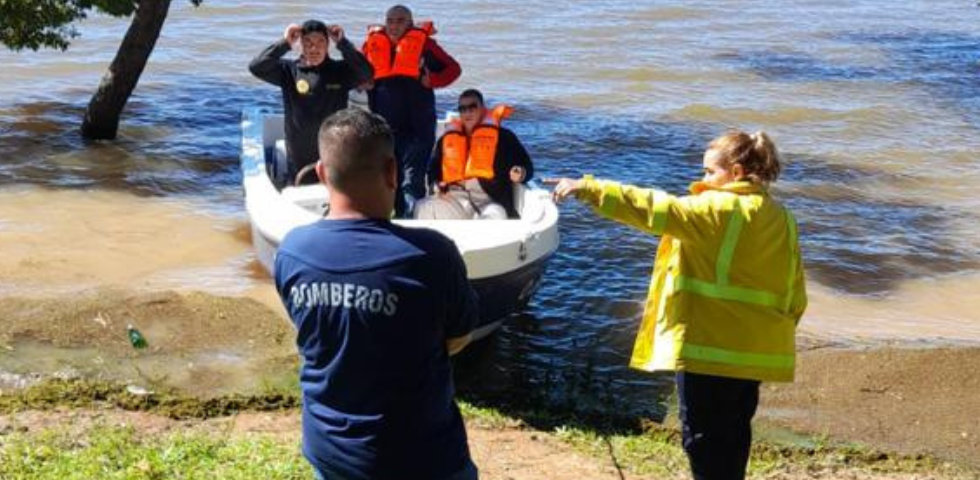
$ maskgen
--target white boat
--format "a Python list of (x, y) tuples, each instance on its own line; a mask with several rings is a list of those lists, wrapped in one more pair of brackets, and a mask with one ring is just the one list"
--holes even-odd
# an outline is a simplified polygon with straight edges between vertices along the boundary
[[(408, 227), (424, 227), (439, 231), (455, 242), (466, 264), (470, 281), (480, 298), (480, 324), (473, 337), (482, 338), (497, 329), (506, 317), (523, 310), (538, 288), (548, 261), (559, 245), (558, 210), (547, 191), (533, 186), (517, 188), (515, 197), (520, 219), (498, 220), (394, 220), (397, 224)], [(246, 209), (251, 225), (252, 239), (259, 261), (271, 274), (276, 249), (286, 234), (295, 227), (317, 221), (323, 217), (328, 207), (329, 192), (323, 184), (284, 187), (281, 191), (276, 188), (268, 173), (268, 165), (276, 155), (284, 155), (283, 146), (284, 131), (282, 115), (269, 113), (261, 109), (245, 109), (242, 115), (242, 139), (241, 162)]]

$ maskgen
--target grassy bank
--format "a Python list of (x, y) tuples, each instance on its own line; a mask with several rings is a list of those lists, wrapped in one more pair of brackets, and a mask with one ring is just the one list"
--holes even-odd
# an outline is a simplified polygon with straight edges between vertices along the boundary
[(185, 396), (172, 391), (161, 391), (148, 394), (131, 394), (124, 385), (109, 382), (51, 379), (25, 389), (0, 396), (0, 414), (7, 414), (27, 410), (41, 410), (63, 407), (75, 408), (114, 407), (129, 411), (149, 412), (175, 419), (204, 419), (230, 415), (245, 411), (272, 411), (296, 408), (301, 404), (295, 392), (298, 388), (292, 390), (272, 389), (261, 395), (251, 396), (233, 395), (203, 399)]
[(308, 479), (312, 476), (309, 466), (299, 454), (296, 441), (261, 435), (235, 438), (213, 433), (143, 435), (132, 427), (97, 426), (79, 435), (48, 429), (40, 432), (0, 437), (0, 478), (9, 479), (196, 479)]
[[(76, 478), (139, 479), (189, 478), (278, 479), (310, 478), (310, 469), (298, 453), (297, 398), (287, 393), (271, 392), (266, 396), (221, 398), (202, 400), (171, 394), (133, 395), (120, 385), (73, 381), (49, 381), (29, 389), (0, 396), (0, 415), (15, 420), (0, 429), (0, 479)], [(492, 407), (461, 404), (469, 428), (493, 431), (524, 431), (530, 439), (544, 438), (602, 462), (610, 462), (623, 472), (660, 478), (685, 478), (687, 466), (676, 428), (653, 424), (631, 429), (600, 424), (602, 420), (555, 416), (546, 411), (527, 411), (504, 414)], [(919, 478), (978, 478), (977, 472), (923, 456), (901, 456), (853, 445), (841, 445), (822, 439), (799, 437), (787, 442), (762, 438), (754, 446), (750, 474), (758, 478), (875, 478), (896, 477)], [(166, 419), (168, 428), (152, 428), (130, 424), (123, 426), (113, 416), (100, 413), (87, 417), (98, 419), (85, 425), (74, 420), (73, 411), (117, 412)], [(281, 431), (244, 432), (231, 429), (221, 418), (265, 411)], [(25, 425), (17, 419), (27, 415), (62, 416), (54, 425)], [(283, 419), (291, 419), (292, 424), (284, 425)]]
[[(755, 478), (822, 478), (896, 476), (910, 475), (914, 478), (951, 478), (980, 479), (979, 471), (924, 455), (907, 456), (881, 451), (868, 446), (831, 441), (827, 438), (802, 435), (756, 423), (756, 438), (753, 445), (748, 475)], [(586, 422), (568, 416), (556, 417), (544, 411), (526, 411), (505, 415), (496, 409), (460, 403), (468, 424), (494, 428), (524, 428), (529, 424), (579, 451), (596, 458), (603, 458), (625, 471), (641, 475), (651, 475), (655, 478), (687, 478), (688, 463), (681, 444), (681, 433), (677, 425), (640, 422), (639, 428), (623, 428), (620, 424), (610, 425), (594, 418)], [(676, 419), (676, 414), (670, 414), (669, 419)]]

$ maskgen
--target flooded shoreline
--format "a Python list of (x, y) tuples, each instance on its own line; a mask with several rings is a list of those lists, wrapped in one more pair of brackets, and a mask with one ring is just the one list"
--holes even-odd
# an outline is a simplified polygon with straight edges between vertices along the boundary
[[(273, 389), (295, 386), (298, 361), (295, 351), (292, 325), (273, 310), (252, 299), (217, 296), (197, 292), (177, 293), (170, 291), (151, 292), (100, 288), (52, 298), (0, 297), (0, 318), (4, 319), (0, 332), (0, 391), (25, 387), (47, 378), (79, 379), (122, 383), (142, 390), (175, 391), (204, 398), (234, 394), (257, 395)], [(148, 343), (147, 348), (137, 349), (131, 345), (126, 332), (129, 325), (139, 330)]]
[[(788, 165), (772, 192), (791, 207), (799, 220), (812, 304), (800, 326), (804, 339), (855, 347), (898, 344), (916, 346), (973, 345), (980, 342), (980, 199), (975, 193), (980, 185), (980, 86), (977, 82), (980, 10), (958, 2), (779, 2), (746, 1), (737, 6), (702, 1), (651, 5), (615, 0), (601, 4), (575, 1), (560, 9), (508, 0), (460, 2), (437, 0), (419, 9), (417, 17), (435, 19), (440, 43), (464, 65), (461, 80), (436, 96), (443, 113), (463, 88), (481, 88), (491, 103), (506, 102), (517, 107), (509, 126), (522, 138), (542, 176), (575, 176), (588, 173), (684, 194), (688, 182), (697, 178), (705, 142), (729, 127), (767, 131), (775, 138)], [(253, 259), (239, 181), (240, 111), (248, 107), (279, 108), (279, 91), (249, 76), (248, 60), (281, 35), (284, 25), (312, 16), (340, 22), (357, 45), (367, 24), (378, 22), (386, 5), (331, 5), (327, 12), (317, 2), (252, 2), (245, 4), (208, 0), (200, 9), (175, 1), (156, 50), (124, 114), (118, 142), (85, 142), (76, 134), (81, 114), (127, 23), (96, 15), (80, 25), (82, 35), (67, 52), (0, 52), (0, 308), (12, 309), (0, 321), (0, 332), (14, 330), (10, 318), (73, 321), (58, 313), (79, 301), (95, 302), (90, 315), (126, 305), (124, 298), (169, 294), (227, 298), (232, 310), (257, 300), (263, 324), (287, 323), (269, 279)], [(528, 312), (512, 319), (462, 368), (488, 385), (469, 385), (511, 395), (548, 388), (544, 401), (610, 409), (626, 408), (670, 389), (668, 381), (627, 371), (626, 364), (645, 295), (656, 239), (595, 217), (581, 205), (562, 206), (561, 245)], [(56, 358), (43, 337), (24, 336), (22, 354)], [(185, 334), (193, 338), (222, 319), (192, 316)], [(217, 365), (253, 352), (244, 344), (210, 359)], [(115, 288), (131, 293), (100, 301), (98, 292)], [(95, 337), (84, 348), (100, 349)], [(627, 48), (640, 38), (644, 48)]]

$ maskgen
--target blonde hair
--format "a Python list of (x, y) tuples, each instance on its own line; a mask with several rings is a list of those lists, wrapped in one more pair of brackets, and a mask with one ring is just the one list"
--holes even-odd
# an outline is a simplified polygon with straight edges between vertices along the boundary
[(715, 139), (708, 145), (708, 149), (717, 151), (724, 162), (729, 166), (737, 164), (741, 166), (747, 179), (757, 184), (765, 185), (776, 181), (781, 171), (781, 164), (778, 152), (774, 142), (765, 132), (760, 131), (750, 134), (737, 130), (732, 130)]

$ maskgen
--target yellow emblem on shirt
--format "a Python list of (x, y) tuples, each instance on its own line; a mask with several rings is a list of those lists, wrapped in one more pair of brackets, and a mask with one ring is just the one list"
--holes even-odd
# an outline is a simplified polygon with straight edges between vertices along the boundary
[(310, 85), (305, 79), (301, 79), (296, 82), (296, 86), (297, 92), (303, 95), (307, 94), (310, 89)]

